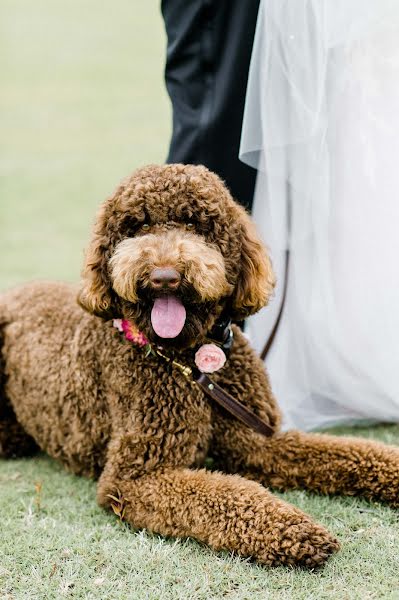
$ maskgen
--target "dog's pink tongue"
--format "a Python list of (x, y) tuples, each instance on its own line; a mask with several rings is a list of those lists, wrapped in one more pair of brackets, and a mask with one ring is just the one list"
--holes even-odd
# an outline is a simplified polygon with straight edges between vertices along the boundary
[(186, 318), (186, 309), (180, 300), (173, 296), (166, 296), (155, 299), (151, 314), (151, 320), (154, 331), (160, 338), (174, 338), (178, 336), (182, 330), (184, 326)]

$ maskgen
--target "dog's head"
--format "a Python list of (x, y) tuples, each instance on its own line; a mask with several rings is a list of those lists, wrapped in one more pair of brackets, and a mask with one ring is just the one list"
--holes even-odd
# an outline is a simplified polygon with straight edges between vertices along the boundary
[(83, 272), (83, 287), (79, 295), (79, 304), (89, 312), (104, 318), (124, 318), (133, 321), (150, 341), (166, 347), (182, 348), (189, 347), (203, 340), (223, 311), (234, 319), (240, 320), (254, 313), (267, 303), (274, 286), (274, 277), (270, 262), (248, 215), (233, 199), (220, 178), (202, 166), (182, 165), (151, 166), (138, 170), (121, 184), (113, 196), (104, 202), (99, 209)]

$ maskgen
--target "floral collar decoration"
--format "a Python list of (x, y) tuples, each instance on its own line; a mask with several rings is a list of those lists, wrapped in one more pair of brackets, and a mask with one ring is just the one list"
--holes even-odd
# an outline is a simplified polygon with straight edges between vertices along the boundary
[[(226, 355), (223, 348), (214, 343), (206, 343), (199, 347), (195, 354), (194, 361), (196, 366), (201, 373), (213, 373), (221, 369), (224, 365), (226, 361)], [(146, 350), (146, 355), (153, 354), (158, 354), (164, 358), (168, 358), (162, 353), (163, 348), (159, 346), (154, 347), (145, 336), (133, 323), (128, 320), (122, 319), (113, 319), (113, 326), (119, 331), (124, 334), (126, 340)], [(231, 348), (232, 340), (232, 333), (229, 327), (227, 349)]]

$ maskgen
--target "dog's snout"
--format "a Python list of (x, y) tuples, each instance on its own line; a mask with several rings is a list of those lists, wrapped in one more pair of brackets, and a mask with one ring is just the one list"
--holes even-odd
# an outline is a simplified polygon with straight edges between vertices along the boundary
[(162, 268), (156, 268), (151, 272), (150, 277), (150, 283), (153, 289), (158, 290), (165, 289), (176, 290), (180, 283), (181, 277), (179, 273), (174, 268), (170, 267), (166, 267)]

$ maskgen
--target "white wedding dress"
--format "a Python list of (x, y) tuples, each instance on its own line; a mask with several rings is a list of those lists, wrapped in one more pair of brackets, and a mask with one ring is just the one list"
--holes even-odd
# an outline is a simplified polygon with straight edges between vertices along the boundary
[(251, 65), (240, 153), (241, 159), (259, 169), (255, 196), (254, 217), (262, 236), (269, 247), (278, 279), (277, 291), (271, 305), (249, 320), (248, 333), (256, 349), (260, 352), (275, 324), (282, 300), (287, 249), (289, 253), (286, 297), (279, 325), (266, 360), (273, 388), (284, 414), (284, 427), (310, 429), (363, 421), (399, 422), (399, 0), (263, 0), (260, 9)]

